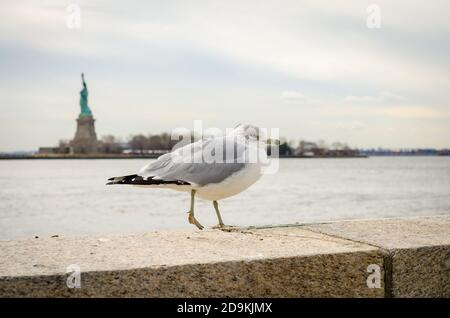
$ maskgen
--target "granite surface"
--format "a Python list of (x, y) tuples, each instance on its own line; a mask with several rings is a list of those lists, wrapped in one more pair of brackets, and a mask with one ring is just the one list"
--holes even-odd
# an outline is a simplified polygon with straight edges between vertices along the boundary
[(395, 218), (389, 219), (361, 220), (334, 222), (322, 224), (313, 224), (304, 227), (313, 231), (368, 244), (380, 248), (386, 252), (385, 265), (391, 269), (386, 280), (387, 289), (386, 294), (392, 297), (450, 297), (450, 216), (436, 216), (430, 217)]
[[(174, 297), (264, 297), (268, 296), (293, 297), (325, 296), (330, 297), (382, 297), (384, 293), (383, 287), (370, 289), (367, 285), (367, 267), (371, 264), (383, 265), (383, 254), (377, 249), (368, 245), (332, 237), (296, 227), (291, 228), (225, 232), (218, 230), (196, 231), (169, 231), (119, 236), (67, 238), (63, 237), (18, 241), (0, 241), (0, 296), (68, 296), (89, 297), (93, 296)], [(68, 288), (66, 270), (72, 263), (81, 269), (81, 288)]]
[(303, 228), (317, 232), (361, 242), (386, 249), (418, 248), (428, 246), (450, 245), (450, 215), (441, 215), (443, 216), (396, 218), (357, 220), (341, 221), (307, 225)]
[[(14, 241), (0, 241), (0, 297), (22, 296), (29, 297), (272, 297), (449, 297), (450, 243), (450, 215), (438, 217), (345, 221), (297, 226), (237, 229), (229, 232), (217, 230), (204, 230), (165, 231), (128, 235), (88, 237), (59, 237)], [(67, 282), (74, 274), (67, 270), (74, 267), (80, 270), (80, 288), (69, 288)], [(379, 284), (372, 284), (374, 277), (378, 279)]]

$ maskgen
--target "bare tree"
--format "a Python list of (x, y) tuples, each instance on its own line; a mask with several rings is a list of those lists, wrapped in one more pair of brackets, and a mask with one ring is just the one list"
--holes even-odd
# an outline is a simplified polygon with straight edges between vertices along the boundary
[(172, 149), (178, 141), (177, 140), (173, 140), (171, 139), (171, 135), (168, 133), (165, 132), (160, 135), (161, 136), (161, 140), (162, 150), (168, 151), (172, 150)]
[(153, 151), (157, 151), (162, 150), (163, 146), (162, 143), (162, 139), (160, 135), (152, 135), (148, 137), (148, 149), (149, 149)]
[(145, 152), (143, 151), (146, 150), (148, 145), (148, 138), (141, 134), (133, 136), (129, 141), (129, 144), (132, 150), (135, 151), (139, 151), (141, 154)]
[(120, 153), (122, 152), (122, 148), (119, 139), (112, 135), (106, 135), (101, 138), (102, 143), (101, 148), (102, 146), (102, 152), (107, 153)]

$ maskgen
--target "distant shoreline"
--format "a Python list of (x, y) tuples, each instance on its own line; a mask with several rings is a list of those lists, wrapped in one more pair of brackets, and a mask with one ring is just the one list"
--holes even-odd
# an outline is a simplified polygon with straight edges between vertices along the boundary
[[(79, 154), (75, 155), (53, 154), (49, 155), (0, 155), (0, 160), (45, 160), (68, 159), (74, 160), (79, 159), (85, 160), (90, 159), (96, 160), (101, 159), (156, 159), (162, 155), (162, 154), (147, 154), (141, 155), (133, 154), (119, 155), (97, 154), (83, 155)], [(437, 154), (386, 154), (370, 155), (362, 154), (360, 155), (332, 156), (303, 156), (287, 155), (279, 156), (279, 158), (296, 159), (352, 159), (359, 158), (382, 157), (444, 157), (449, 155)]]
[[(135, 155), (109, 155), (101, 154), (95, 155), (90, 155), (5, 155), (0, 155), (0, 160), (42, 160), (65, 159), (155, 159), (164, 154), (157, 154)], [(332, 159), (343, 158), (366, 158), (369, 156), (363, 155), (350, 155), (348, 156), (279, 156), (279, 158), (300, 159), (323, 159), (328, 158)]]
[(25, 156), (19, 155), (10, 155), (4, 156), (0, 155), (0, 160), (16, 159), (31, 160), (42, 160), (65, 159), (156, 159), (163, 154), (145, 155), (114, 155), (100, 154), (96, 155), (90, 154), (92, 155), (23, 155)]
[[(38, 155), (0, 155), (0, 160), (52, 160), (67, 159), (74, 160), (79, 159), (83, 160), (90, 159), (94, 160), (115, 159), (156, 159), (163, 154), (130, 155), (110, 155), (101, 154), (97, 155), (44, 155), (46, 156)], [(349, 159), (377, 157), (443, 157), (443, 155), (374, 155), (373, 156), (367, 155), (360, 155), (338, 156), (279, 156), (279, 158), (296, 159)]]

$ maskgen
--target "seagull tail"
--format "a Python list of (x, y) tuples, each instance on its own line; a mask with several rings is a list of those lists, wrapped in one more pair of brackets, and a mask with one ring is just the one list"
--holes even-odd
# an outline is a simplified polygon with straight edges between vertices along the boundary
[(158, 186), (162, 186), (171, 184), (176, 185), (190, 185), (190, 183), (180, 180), (169, 180), (157, 179), (154, 177), (143, 178), (143, 177), (136, 174), (131, 175), (116, 177), (109, 178), (107, 184), (105, 185), (126, 184), (131, 185)]

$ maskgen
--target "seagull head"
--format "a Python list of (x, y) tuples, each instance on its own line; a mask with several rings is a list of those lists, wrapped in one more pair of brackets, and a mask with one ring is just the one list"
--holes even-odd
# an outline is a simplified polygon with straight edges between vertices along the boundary
[(235, 135), (244, 137), (247, 139), (262, 141), (266, 139), (265, 138), (263, 131), (258, 127), (250, 124), (238, 124), (234, 129), (232, 133)]

